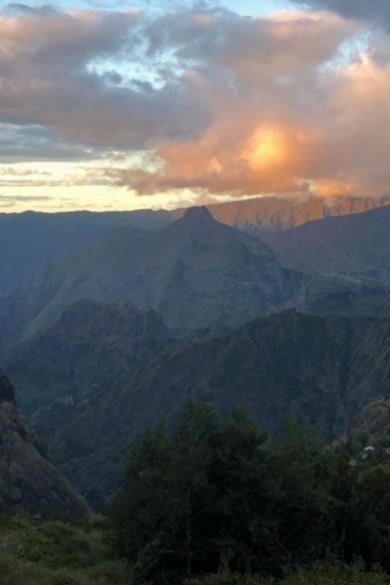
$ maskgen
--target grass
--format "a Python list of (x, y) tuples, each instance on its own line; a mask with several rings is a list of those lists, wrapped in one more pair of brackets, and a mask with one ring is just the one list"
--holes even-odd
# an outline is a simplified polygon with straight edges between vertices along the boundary
[(129, 582), (125, 562), (115, 557), (104, 539), (104, 521), (96, 516), (76, 525), (59, 520), (41, 521), (40, 519), (30, 520), (2, 515), (0, 519), (0, 565), (1, 585), (121, 585)]

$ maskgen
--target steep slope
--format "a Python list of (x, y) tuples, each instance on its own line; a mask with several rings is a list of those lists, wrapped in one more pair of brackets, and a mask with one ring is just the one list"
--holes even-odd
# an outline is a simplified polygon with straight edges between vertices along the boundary
[(386, 317), (390, 316), (390, 287), (382, 283), (377, 279), (363, 274), (333, 273), (326, 274), (307, 274), (289, 306), (303, 312), (320, 315), (335, 315), (356, 317), (361, 316)]
[(377, 198), (357, 197), (337, 197), (331, 198), (309, 197), (305, 199), (292, 197), (279, 197), (269, 196), (220, 204), (209, 205), (208, 208), (214, 218), (221, 222), (264, 238), (269, 234), (297, 227), (307, 222), (330, 217), (361, 213), (379, 207), (390, 205), (390, 197)]
[(14, 403), (14, 396), (13, 387), (2, 371), (0, 371), (0, 497), (6, 508), (15, 513), (28, 514), (50, 514), (54, 513), (83, 514), (87, 513), (88, 508), (82, 499), (47, 459), (43, 443), (19, 415)]
[(291, 293), (291, 275), (282, 269), (267, 246), (255, 238), (216, 222), (205, 208), (194, 208), (187, 211), (183, 217), (164, 230), (149, 232), (126, 227), (110, 232), (85, 248), (77, 255), (59, 261), (37, 273), (11, 295), (0, 300), (0, 320), (8, 343), (22, 335), (26, 338), (34, 334), (54, 321), (66, 305), (82, 298), (111, 303), (130, 301), (145, 309), (153, 309), (161, 314), (173, 336), (222, 333), (254, 318), (284, 301)]
[(376, 395), (390, 393), (390, 320), (355, 319), (309, 316), (290, 311), (259, 319), (226, 337), (205, 341), (183, 341), (171, 346), (129, 378), (127, 383), (111, 391), (104, 402), (93, 405), (58, 431), (50, 443), (50, 453), (62, 470), (84, 494), (92, 490), (97, 479), (106, 495), (114, 488), (131, 442), (163, 416), (171, 423), (182, 403), (197, 400), (209, 400), (224, 415), (232, 406), (244, 406), (255, 421), (272, 436), (277, 433), (284, 415), (289, 413), (299, 418), (308, 417), (319, 424), (326, 438), (333, 438), (343, 433), (362, 408)]
[(153, 311), (143, 311), (130, 303), (119, 305), (103, 304), (88, 300), (80, 300), (65, 309), (58, 321), (27, 342), (20, 345), (11, 354), (6, 362), (7, 369), (18, 389), (18, 406), (45, 438), (49, 440), (61, 426), (107, 395), (113, 387), (117, 387), (131, 372), (163, 350), (171, 341), (165, 325), (159, 316)]
[(325, 273), (333, 272), (365, 273), (376, 277), (386, 283), (390, 283), (390, 207), (383, 208), (349, 216), (328, 218), (308, 223), (295, 229), (268, 236), (267, 241), (283, 265), (294, 269)]
[[(145, 210), (94, 213), (85, 211), (79, 212), (48, 214), (44, 213), (28, 212), (17, 214), (0, 214), (0, 295), (19, 285), (34, 271), (45, 264), (67, 254), (74, 253), (93, 240), (110, 230), (125, 225), (129, 225), (139, 229), (155, 230), (164, 228), (185, 214), (185, 209), (155, 211)], [(207, 206), (213, 217), (218, 221), (254, 235), (264, 237), (271, 233), (296, 227), (306, 222), (327, 217), (359, 213), (378, 207), (389, 205), (390, 198), (341, 197), (329, 199), (314, 197), (305, 199), (268, 197), (262, 197), (217, 204), (212, 204)]]
[(173, 220), (171, 212), (146, 210), (145, 211), (94, 213), (84, 211), (80, 212), (58, 213), (52, 214), (44, 213), (28, 212), (17, 214), (0, 214), (0, 294), (3, 294), (23, 282), (27, 276), (48, 262), (67, 254), (75, 252), (95, 238), (112, 229), (125, 225), (133, 225), (141, 229), (160, 229), (170, 224)]

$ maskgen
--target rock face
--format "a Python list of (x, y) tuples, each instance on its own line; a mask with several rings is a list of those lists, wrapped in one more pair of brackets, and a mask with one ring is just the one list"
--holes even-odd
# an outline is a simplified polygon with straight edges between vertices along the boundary
[(56, 320), (67, 305), (86, 297), (99, 302), (114, 303), (130, 301), (144, 309), (153, 309), (161, 314), (171, 334), (176, 337), (221, 334), (252, 319), (277, 306), (291, 294), (291, 275), (282, 269), (269, 248), (257, 239), (215, 221), (204, 207), (187, 210), (184, 216), (166, 229), (152, 232), (142, 231), (127, 227), (112, 231), (85, 248), (77, 255), (59, 261), (37, 273), (11, 295), (0, 301), (0, 320), (8, 340), (30, 337)]
[(364, 273), (390, 285), (390, 207), (384, 207), (363, 213), (341, 217), (334, 217), (311, 222), (295, 229), (273, 234), (267, 240), (281, 263), (285, 266), (295, 269), (321, 273), (332, 272)]
[(331, 217), (335, 217), (361, 213), (376, 208), (390, 205), (390, 197), (377, 198), (357, 197), (340, 197), (330, 198), (310, 197), (303, 199), (291, 197), (276, 197), (272, 196), (212, 205), (207, 206), (215, 219), (239, 229), (258, 236), (265, 239), (270, 234), (294, 228), (311, 221)]
[(46, 458), (45, 448), (42, 442), (35, 433), (24, 421), (19, 415), (14, 403), (13, 388), (4, 373), (0, 371), (0, 497), (6, 508), (14, 513), (25, 514), (33, 514), (38, 513), (46, 515), (59, 512), (72, 515), (81, 515), (88, 512), (88, 508), (83, 499), (77, 494), (60, 473)]

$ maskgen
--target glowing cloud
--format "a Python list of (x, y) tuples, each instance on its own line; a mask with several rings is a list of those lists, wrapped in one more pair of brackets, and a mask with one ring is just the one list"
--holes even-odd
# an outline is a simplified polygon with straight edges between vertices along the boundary
[(281, 130), (267, 127), (257, 129), (250, 141), (248, 153), (244, 153), (243, 157), (246, 158), (251, 169), (255, 171), (260, 171), (275, 167), (285, 162), (287, 155), (287, 145)]
[[(144, 16), (141, 12), (59, 11), (29, 11), (10, 15), (0, 11), (0, 160), (7, 168), (15, 162), (30, 162), (33, 170), (37, 161), (73, 160), (73, 167), (54, 177), (27, 175), (24, 182), (26, 187), (61, 184), (69, 188), (79, 186), (109, 188), (127, 187), (131, 193), (154, 195), (177, 202), (181, 194), (192, 202), (192, 194), (203, 198), (277, 193), (304, 192), (325, 195), (350, 194), (379, 195), (390, 191), (390, 170), (387, 154), (390, 150), (390, 38), (380, 29), (327, 12), (287, 11), (269, 18), (241, 17), (231, 12), (204, 8)], [(2, 183), (17, 186), (23, 183), (23, 176), (2, 173)], [(135, 151), (144, 153), (135, 164), (119, 164), (119, 154), (125, 158)], [(334, 7), (336, 0), (310, 0), (313, 5)], [(77, 159), (91, 162), (92, 167), (74, 166)]]

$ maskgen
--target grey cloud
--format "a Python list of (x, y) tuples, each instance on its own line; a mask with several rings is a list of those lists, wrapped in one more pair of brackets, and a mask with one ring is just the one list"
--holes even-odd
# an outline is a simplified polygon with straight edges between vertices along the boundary
[(390, 2), (387, 0), (294, 0), (295, 3), (307, 6), (311, 8), (330, 10), (335, 12), (345, 17), (353, 19), (361, 19), (384, 27), (390, 30)]
[(16, 124), (4, 123), (0, 123), (0, 162), (6, 163), (30, 160), (63, 160), (72, 161), (93, 159), (100, 156), (101, 151), (96, 148), (92, 149), (75, 143), (62, 141), (55, 138), (47, 128), (38, 125), (22, 126)]
[[(227, 12), (202, 9), (149, 17), (131, 13), (104, 13), (93, 11), (31, 15), (0, 19), (0, 120), (17, 130), (7, 135), (0, 134), (0, 156), (8, 158), (19, 151), (20, 156), (36, 154), (54, 158), (103, 156), (109, 146), (118, 151), (134, 148), (157, 150), (161, 166), (105, 170), (67, 178), (74, 184), (111, 184), (128, 185), (141, 193), (184, 188), (216, 193), (256, 194), (262, 192), (287, 192), (310, 188), (310, 181), (317, 181), (323, 190), (370, 188), (376, 175), (375, 189), (379, 192), (388, 182), (386, 153), (390, 145), (390, 134), (387, 130), (389, 73), (379, 64), (358, 59), (341, 68), (337, 62), (341, 49), (359, 30), (359, 24), (332, 14), (299, 13), (272, 19), (243, 18)], [(389, 47), (382, 45), (383, 54), (390, 54)]]
[(41, 14), (43, 15), (54, 12), (56, 11), (54, 7), (47, 5), (43, 5), (38, 7), (34, 7), (21, 3), (8, 3), (3, 9), (4, 14), (11, 16), (15, 16), (25, 14), (33, 14), (37, 15)]
[[(130, 12), (120, 13), (106, 13), (94, 11), (80, 11), (69, 13), (27, 14), (14, 18), (0, 18), (0, 33), (4, 49), (0, 46), (0, 85), (0, 121), (23, 125), (35, 124), (48, 127), (55, 136), (66, 141), (76, 141), (91, 145), (115, 145), (122, 148), (140, 147), (161, 141), (186, 138), (208, 122), (207, 108), (189, 79), (174, 75), (159, 86), (149, 85), (132, 70), (133, 65), (140, 56), (137, 47), (139, 40), (139, 15)], [(121, 60), (121, 68), (117, 70), (101, 67), (104, 62), (112, 64)], [(143, 64), (145, 75), (149, 74)]]
[(46, 201), (55, 200), (55, 197), (46, 196), (28, 195), (19, 195), (11, 196), (0, 194), (0, 204), (5, 204), (9, 205), (9, 203), (15, 202), (38, 201)]

